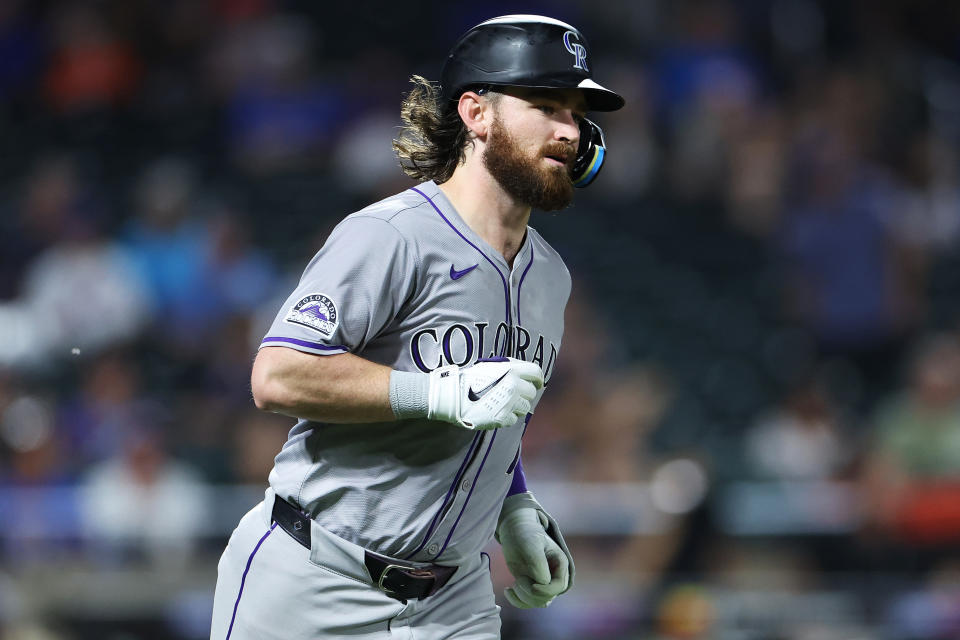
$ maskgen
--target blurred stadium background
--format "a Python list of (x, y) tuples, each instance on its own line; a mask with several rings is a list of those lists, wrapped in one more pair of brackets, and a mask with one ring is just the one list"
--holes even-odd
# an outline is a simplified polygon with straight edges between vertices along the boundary
[[(577, 589), (542, 612), (503, 609), (504, 639), (960, 639), (960, 3), (929, 0), (662, 0), (319, 3), (289, 0), (106, 0), (95, 2), (3, 0), (0, 11), (0, 638), (23, 640), (206, 638), (218, 555), (239, 516), (258, 501), (290, 420), (254, 410), (247, 379), (257, 343), (302, 268), (340, 217), (406, 185), (389, 148), (410, 73), (436, 78), (447, 47), (468, 27), (495, 14), (543, 12), (574, 23), (590, 37), (598, 79), (627, 95), (626, 109), (599, 117), (610, 143), (608, 168), (567, 212), (534, 215), (532, 223), (564, 254), (576, 279), (558, 371), (526, 437), (524, 459), (532, 487), (563, 524), (577, 559)], [(510, 579), (500, 559), (494, 575), (501, 588)]]

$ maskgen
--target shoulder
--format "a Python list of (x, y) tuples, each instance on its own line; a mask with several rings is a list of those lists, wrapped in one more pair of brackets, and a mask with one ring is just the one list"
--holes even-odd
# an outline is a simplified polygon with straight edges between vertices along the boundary
[(433, 183), (426, 183), (383, 199), (347, 216), (343, 222), (376, 220), (387, 224), (403, 235), (407, 234), (427, 217), (432, 217), (436, 216), (430, 200), (418, 191)]
[[(326, 241), (321, 252), (333, 253), (346, 251), (352, 254), (362, 253), (366, 255), (392, 256), (390, 260), (402, 259), (408, 261), (413, 269), (419, 268), (420, 262), (422, 229), (437, 217), (428, 199), (412, 190), (407, 190), (386, 198), (348, 215), (338, 223)], [(315, 260), (322, 254), (318, 253)]]

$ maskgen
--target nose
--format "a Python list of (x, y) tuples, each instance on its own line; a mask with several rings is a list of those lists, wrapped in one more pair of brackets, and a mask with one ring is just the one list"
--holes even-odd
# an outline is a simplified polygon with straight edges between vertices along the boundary
[(574, 146), (578, 144), (580, 132), (579, 124), (574, 118), (572, 111), (567, 111), (559, 123), (555, 132), (555, 136), (558, 141), (567, 142)]

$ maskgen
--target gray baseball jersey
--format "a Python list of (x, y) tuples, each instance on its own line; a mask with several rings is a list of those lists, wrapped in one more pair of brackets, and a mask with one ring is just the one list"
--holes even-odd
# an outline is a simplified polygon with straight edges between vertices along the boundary
[[(427, 372), (446, 364), (468, 365), (483, 357), (508, 356), (538, 363), (548, 382), (555, 367), (563, 330), (563, 314), (572, 282), (561, 257), (530, 227), (511, 269), (503, 257), (468, 227), (434, 182), (426, 182), (344, 218), (308, 265), (298, 285), (280, 311), (260, 347), (283, 346), (323, 356), (348, 352), (398, 370)], [(451, 424), (422, 419), (370, 424), (328, 424), (302, 420), (293, 427), (269, 477), (275, 493), (299, 505), (328, 531), (375, 552), (402, 559), (456, 564), (477, 555), (492, 537), (503, 500), (510, 487), (527, 421), (492, 431), (473, 431)]]

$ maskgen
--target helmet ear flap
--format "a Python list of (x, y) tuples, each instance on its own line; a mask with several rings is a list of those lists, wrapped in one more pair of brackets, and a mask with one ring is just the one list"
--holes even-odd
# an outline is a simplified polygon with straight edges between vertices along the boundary
[(592, 183), (601, 169), (605, 160), (606, 148), (603, 132), (599, 125), (584, 117), (580, 122), (580, 139), (576, 158), (571, 171), (571, 179), (575, 187), (582, 188)]

